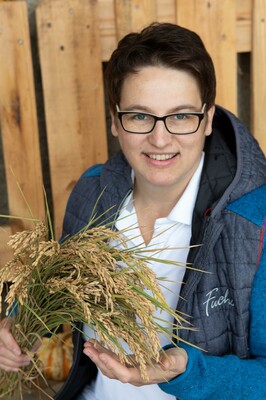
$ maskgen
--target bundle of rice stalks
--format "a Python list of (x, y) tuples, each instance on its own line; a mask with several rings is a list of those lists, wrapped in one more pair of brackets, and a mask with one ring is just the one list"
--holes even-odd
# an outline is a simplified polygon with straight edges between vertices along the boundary
[[(88, 324), (97, 334), (102, 344), (117, 354), (122, 363), (137, 363), (143, 377), (147, 379), (146, 366), (153, 360), (159, 361), (160, 344), (158, 333), (169, 335), (169, 342), (173, 334), (172, 329), (167, 330), (153, 316), (155, 309), (166, 311), (174, 317), (176, 329), (182, 328), (184, 319), (168, 306), (161, 292), (159, 281), (148, 265), (154, 258), (141, 255), (137, 248), (129, 249), (120, 232), (115, 232), (105, 226), (87, 228), (61, 243), (51, 239), (49, 230), (43, 223), (37, 222), (34, 231), (25, 231), (17, 233), (10, 238), (9, 245), (14, 249), (14, 257), (0, 272), (0, 295), (3, 288), (3, 282), (10, 282), (11, 286), (6, 299), (8, 315), (16, 313), (12, 333), (24, 353), (28, 354), (32, 360), (30, 366), (21, 368), (18, 372), (8, 372), (0, 371), (0, 397), (20, 393), (21, 400), (26, 386), (36, 385), (34, 378), (41, 376), (40, 364), (35, 349), (39, 339), (48, 333), (55, 333), (62, 324), (70, 324), (74, 329), (77, 322)], [(134, 355), (134, 360), (127, 355), (120, 341), (125, 341)], [(115, 240), (122, 244), (119, 248), (111, 246)]]

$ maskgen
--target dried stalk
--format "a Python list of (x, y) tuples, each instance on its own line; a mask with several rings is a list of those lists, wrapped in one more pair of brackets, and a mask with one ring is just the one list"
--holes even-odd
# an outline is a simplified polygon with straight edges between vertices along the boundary
[[(3, 291), (3, 282), (12, 282), (6, 300), (8, 313), (14, 314), (16, 308), (15, 321), (12, 332), (23, 352), (31, 356), (32, 362), (29, 367), (23, 367), (20, 371), (9, 373), (0, 370), (0, 397), (17, 393), (23, 399), (23, 393), (31, 384), (36, 385), (35, 378), (42, 376), (37, 356), (32, 351), (38, 340), (48, 332), (56, 332), (62, 324), (70, 324), (74, 329), (76, 321), (88, 324), (99, 336), (102, 344), (118, 355), (121, 362), (129, 364), (137, 363), (143, 377), (147, 379), (146, 366), (153, 360), (159, 361), (160, 343), (157, 334), (162, 333), (169, 335), (169, 341), (173, 335), (172, 329), (168, 331), (159, 324), (153, 316), (155, 309), (165, 310), (175, 318), (175, 327), (179, 329), (183, 327), (184, 319), (167, 305), (161, 291), (159, 281), (147, 264), (153, 257), (144, 256), (135, 248), (129, 249), (121, 234), (103, 226), (85, 229), (60, 244), (49, 237), (49, 230), (44, 224), (37, 222), (33, 231), (25, 231), (17, 233), (10, 238), (9, 245), (14, 249), (14, 257), (0, 272), (0, 295)], [(135, 357), (128, 357), (119, 340), (125, 340)], [(122, 249), (110, 245), (114, 240), (121, 243)]]

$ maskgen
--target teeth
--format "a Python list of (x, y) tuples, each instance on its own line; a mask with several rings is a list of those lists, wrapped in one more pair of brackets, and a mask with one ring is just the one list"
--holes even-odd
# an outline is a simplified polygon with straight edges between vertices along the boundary
[(150, 158), (155, 160), (162, 161), (167, 160), (173, 157), (173, 155), (171, 154), (149, 154), (149, 156)]

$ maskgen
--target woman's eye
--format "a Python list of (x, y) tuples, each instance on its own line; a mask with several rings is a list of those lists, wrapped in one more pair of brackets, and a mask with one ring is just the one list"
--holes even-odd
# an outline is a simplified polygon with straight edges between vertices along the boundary
[(149, 118), (148, 117), (146, 114), (136, 114), (133, 116), (133, 120), (134, 119), (137, 121), (143, 121)]
[(175, 119), (180, 120), (184, 120), (188, 117), (187, 116), (186, 114), (176, 114), (175, 117)]

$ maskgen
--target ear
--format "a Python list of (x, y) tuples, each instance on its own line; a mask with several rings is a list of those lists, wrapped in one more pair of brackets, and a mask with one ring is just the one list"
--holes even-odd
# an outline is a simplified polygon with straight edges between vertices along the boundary
[(207, 112), (207, 120), (205, 128), (205, 136), (207, 136), (211, 135), (212, 131), (212, 124), (215, 111), (215, 105), (213, 105)]
[(118, 121), (116, 117), (112, 111), (111, 112), (111, 132), (114, 137), (118, 137)]

